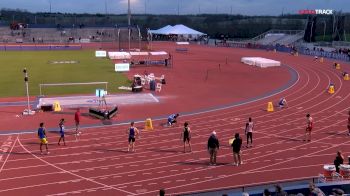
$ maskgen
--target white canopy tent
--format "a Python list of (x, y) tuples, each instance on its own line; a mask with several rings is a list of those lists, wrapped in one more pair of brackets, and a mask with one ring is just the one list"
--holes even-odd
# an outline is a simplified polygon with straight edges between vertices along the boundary
[(169, 32), (169, 30), (173, 28), (171, 25), (166, 25), (168, 26), (165, 26), (157, 30), (149, 30), (148, 32), (152, 34), (156, 34), (167, 35), (167, 32)]
[(190, 28), (184, 25), (180, 24), (177, 25), (173, 26), (168, 25), (164, 27), (157, 30), (149, 30), (149, 33), (153, 34), (164, 35), (187, 35), (198, 36), (207, 35), (203, 33)]

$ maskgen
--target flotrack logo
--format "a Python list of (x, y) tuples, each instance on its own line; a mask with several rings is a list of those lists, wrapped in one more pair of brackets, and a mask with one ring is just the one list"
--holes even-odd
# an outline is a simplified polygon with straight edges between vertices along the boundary
[(315, 14), (320, 15), (333, 15), (333, 10), (329, 9), (317, 9), (313, 10), (299, 10), (299, 14), (306, 14), (317, 15)]

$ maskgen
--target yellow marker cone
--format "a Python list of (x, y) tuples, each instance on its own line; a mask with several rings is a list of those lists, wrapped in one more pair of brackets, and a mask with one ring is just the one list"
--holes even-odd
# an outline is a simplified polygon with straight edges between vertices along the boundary
[(62, 111), (59, 101), (55, 101), (53, 104), (54, 110), (55, 112), (59, 112)]
[(347, 81), (350, 80), (349, 74), (345, 74), (343, 79)]
[(331, 85), (330, 87), (329, 85), (328, 93), (330, 94), (334, 94), (335, 90), (333, 85)]
[(324, 58), (322, 56), (320, 59), (321, 64), (322, 63), (324, 62)]
[(147, 118), (145, 124), (145, 130), (153, 130), (153, 127), (151, 118)]
[(272, 102), (268, 102), (267, 109), (268, 112), (273, 112), (274, 110), (273, 103)]
[(338, 62), (336, 65), (336, 69), (340, 70), (341, 68), (340, 64)]

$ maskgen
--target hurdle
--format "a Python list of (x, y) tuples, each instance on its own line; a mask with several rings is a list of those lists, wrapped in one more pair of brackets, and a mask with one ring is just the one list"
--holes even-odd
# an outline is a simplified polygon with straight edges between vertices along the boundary
[(177, 48), (176, 46), (176, 50), (175, 48), (176, 52), (188, 52), (188, 49), (187, 45), (189, 45), (189, 42), (176, 42)]

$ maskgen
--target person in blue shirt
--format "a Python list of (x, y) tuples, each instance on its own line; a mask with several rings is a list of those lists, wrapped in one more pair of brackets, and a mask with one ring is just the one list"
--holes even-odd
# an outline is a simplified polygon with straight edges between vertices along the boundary
[(45, 145), (46, 147), (47, 154), (49, 154), (48, 145), (48, 143), (45, 131), (44, 124), (45, 123), (40, 123), (40, 126), (38, 130), (38, 136), (40, 140), (40, 150), (41, 154), (43, 154), (42, 149), (42, 145)]
[(167, 123), (170, 128), (173, 124), (177, 123), (177, 117), (179, 116), (178, 112), (177, 114), (173, 114), (168, 117), (168, 123)]
[(127, 131), (128, 137), (129, 135), (128, 140), (129, 143), (128, 148), (128, 153), (130, 149), (130, 147), (132, 152), (135, 152), (135, 139), (137, 135), (138, 137), (139, 133), (138, 128), (134, 127), (134, 122), (131, 122), (130, 128)]
[(65, 135), (64, 130), (65, 132), (64, 128), (65, 130), (64, 124), (65, 120), (66, 119), (62, 118), (59, 123), (60, 135), (59, 142), (58, 140), (58, 144), (59, 146), (62, 139), (64, 143), (64, 145), (66, 145), (65, 141), (65, 137), (64, 137)]

